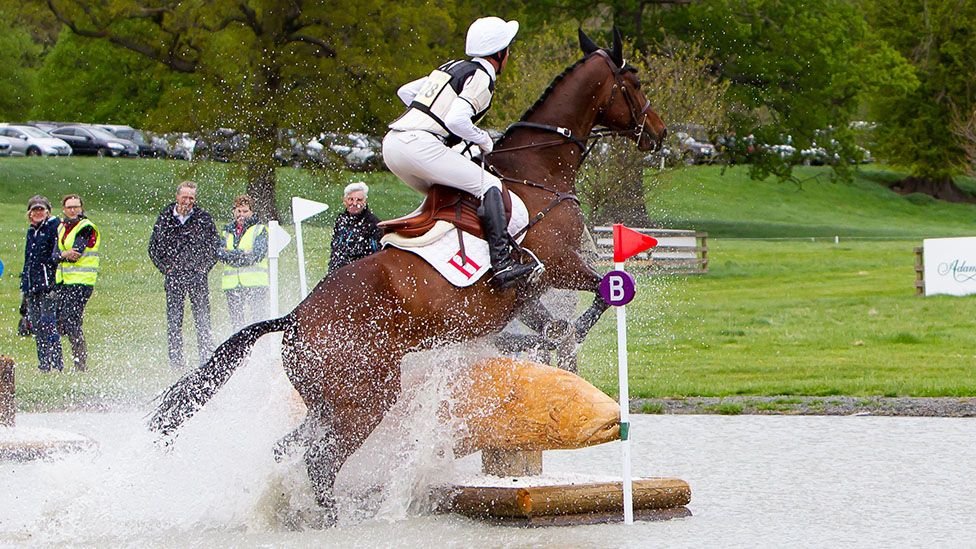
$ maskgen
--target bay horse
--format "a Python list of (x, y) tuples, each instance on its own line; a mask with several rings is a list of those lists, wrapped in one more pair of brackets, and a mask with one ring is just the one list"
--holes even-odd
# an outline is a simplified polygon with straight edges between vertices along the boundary
[[(629, 137), (641, 151), (659, 148), (667, 129), (640, 89), (636, 71), (623, 61), (621, 36), (614, 28), (613, 49), (601, 49), (580, 30), (579, 37), (583, 58), (560, 74), (538, 100), (499, 140), (487, 162), (525, 203), (533, 219), (521, 245), (531, 250), (547, 268), (538, 280), (513, 289), (497, 290), (484, 279), (464, 289), (451, 285), (418, 255), (389, 247), (349, 265), (324, 278), (289, 315), (247, 326), (220, 345), (206, 364), (183, 377), (160, 397), (161, 401), (149, 423), (150, 429), (168, 437), (215, 393), (246, 358), (257, 339), (268, 333), (283, 331), (282, 350), (284, 370), (309, 410), (303, 424), (279, 444), (281, 448), (302, 443), (308, 473), (319, 504), (335, 521), (334, 479), (340, 467), (371, 433), (400, 394), (400, 360), (408, 353), (497, 333), (548, 288), (593, 292), (594, 303), (571, 327), (563, 320), (563, 327), (580, 342), (608, 306), (597, 294), (600, 277), (580, 255), (579, 242), (585, 225), (574, 189), (576, 176), (587, 150), (587, 142), (599, 135), (614, 134)], [(556, 324), (543, 312), (534, 309), (527, 316), (534, 319), (541, 334)]]

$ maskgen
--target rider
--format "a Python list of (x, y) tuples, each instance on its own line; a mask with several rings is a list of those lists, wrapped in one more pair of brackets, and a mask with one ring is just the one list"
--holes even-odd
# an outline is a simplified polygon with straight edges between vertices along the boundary
[(493, 142), (488, 133), (474, 125), (484, 117), (490, 107), (496, 77), (507, 65), (510, 45), (519, 28), (518, 21), (505, 21), (497, 17), (486, 17), (475, 20), (467, 31), (465, 53), (473, 59), (447, 62), (425, 77), (406, 84), (398, 89), (398, 96), (408, 107), (405, 113), (389, 125), (390, 130), (383, 141), (383, 157), (390, 170), (411, 187), (424, 195), (433, 184), (449, 186), (469, 193), (483, 201), (478, 213), (489, 247), (490, 260), (494, 271), (493, 284), (501, 289), (518, 281), (533, 271), (531, 266), (518, 263), (512, 258), (501, 191), (501, 181), (451, 147), (463, 141), (476, 145), (486, 157), (493, 149)]

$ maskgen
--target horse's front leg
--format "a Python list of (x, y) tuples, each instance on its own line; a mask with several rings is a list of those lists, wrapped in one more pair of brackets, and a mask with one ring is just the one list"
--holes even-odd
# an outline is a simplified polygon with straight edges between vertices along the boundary
[(599, 294), (599, 286), (602, 276), (576, 251), (561, 268), (560, 275), (554, 282), (554, 287), (564, 289), (590, 292), (594, 294), (594, 299), (590, 307), (579, 316), (573, 323), (573, 333), (576, 343), (582, 343), (585, 339), (589, 332), (609, 306)]

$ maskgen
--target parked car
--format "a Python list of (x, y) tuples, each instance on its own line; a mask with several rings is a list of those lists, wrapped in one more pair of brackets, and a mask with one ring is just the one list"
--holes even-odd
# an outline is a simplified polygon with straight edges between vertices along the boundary
[(12, 147), (10, 142), (8, 138), (4, 137), (0, 137), (0, 156), (10, 156)]
[(72, 154), (72, 149), (64, 140), (54, 137), (38, 128), (27, 125), (14, 124), (0, 126), (0, 136), (7, 137), (11, 145), (11, 155), (18, 156), (68, 156)]
[(97, 127), (109, 132), (118, 137), (132, 142), (136, 144), (138, 148), (138, 156), (143, 157), (163, 158), (166, 157), (166, 149), (158, 147), (153, 144), (151, 140), (147, 139), (143, 132), (126, 125), (98, 124)]
[(202, 159), (208, 159), (223, 162), (229, 162), (237, 159), (246, 150), (248, 142), (247, 136), (239, 133), (235, 130), (227, 128), (220, 128), (206, 135), (201, 136), (195, 140), (195, 155)]
[(62, 122), (48, 121), (36, 121), (32, 120), (28, 121), (26, 125), (34, 126), (46, 132), (49, 132), (54, 129), (65, 126), (74, 125), (78, 125), (75, 123)]
[(698, 140), (685, 132), (677, 132), (675, 135), (678, 140), (680, 153), (685, 162), (690, 164), (712, 163), (716, 157), (716, 150), (714, 145), (708, 142)]
[(361, 133), (340, 134), (327, 132), (320, 134), (318, 142), (342, 158), (347, 168), (354, 171), (369, 171), (386, 168), (382, 157), (382, 142), (378, 138)]
[(53, 129), (50, 134), (67, 142), (72, 148), (75, 154), (82, 155), (93, 155), (101, 157), (109, 156), (114, 157), (129, 156), (133, 157), (138, 156), (139, 149), (136, 143), (121, 138), (98, 127), (75, 125)]

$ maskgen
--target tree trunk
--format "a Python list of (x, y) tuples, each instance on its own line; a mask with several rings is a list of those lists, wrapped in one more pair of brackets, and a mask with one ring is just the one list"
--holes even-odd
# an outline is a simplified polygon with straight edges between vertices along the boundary
[(922, 193), (944, 201), (956, 203), (976, 203), (976, 198), (962, 190), (948, 177), (936, 179), (930, 179), (915, 177), (909, 177), (894, 183), (890, 186), (891, 190), (904, 195), (915, 193)]
[(645, 227), (649, 225), (650, 221), (644, 200), (643, 170), (640, 166), (635, 169), (626, 169), (627, 176), (619, 179), (606, 187), (603, 192), (590, 197), (592, 209), (590, 216), (590, 223), (594, 225), (603, 225), (615, 223), (621, 223), (635, 227)]
[(280, 220), (280, 215), (277, 209), (275, 200), (276, 188), (276, 175), (275, 170), (276, 166), (273, 158), (270, 155), (264, 158), (256, 158), (249, 161), (247, 165), (247, 176), (248, 182), (247, 191), (253, 200), (256, 213), (264, 220)]

